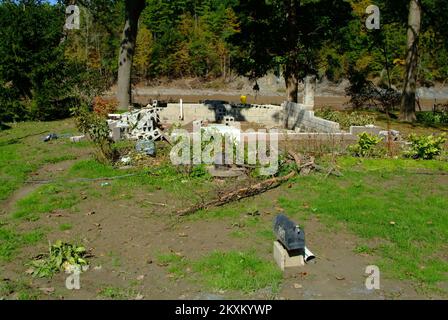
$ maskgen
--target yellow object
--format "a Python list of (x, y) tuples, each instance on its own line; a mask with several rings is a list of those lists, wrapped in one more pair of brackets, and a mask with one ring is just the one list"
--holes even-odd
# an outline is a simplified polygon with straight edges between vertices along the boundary
[(246, 104), (247, 102), (247, 96), (242, 95), (240, 98), (242, 104)]

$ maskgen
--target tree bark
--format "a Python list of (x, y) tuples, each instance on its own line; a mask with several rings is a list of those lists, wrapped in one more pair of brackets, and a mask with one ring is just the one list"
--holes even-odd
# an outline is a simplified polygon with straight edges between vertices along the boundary
[(298, 101), (298, 85), (299, 81), (297, 76), (295, 72), (295, 70), (292, 70), (288, 64), (285, 68), (284, 76), (286, 85), (287, 101), (297, 103)]
[(298, 53), (297, 51), (298, 33), (298, 11), (300, 4), (300, 0), (288, 0), (284, 2), (287, 7), (288, 35), (287, 36), (289, 51), (287, 55), (286, 63), (284, 73), (285, 81), (286, 85), (287, 99), (288, 101), (298, 103), (298, 85), (299, 81), (298, 76), (298, 69), (296, 61)]
[(133, 60), (135, 50), (138, 27), (138, 21), (141, 13), (145, 7), (145, 0), (125, 0), (125, 24), (123, 32), (118, 64), (118, 80), (117, 99), (119, 102), (119, 109), (127, 109), (132, 104), (131, 83), (131, 76)]
[(404, 121), (413, 122), (416, 120), (415, 109), (416, 111), (416, 95), (417, 77), (418, 55), (418, 45), (421, 26), (422, 13), (421, 0), (411, 0), (410, 3), (408, 24), (407, 41), (406, 74), (405, 72), (404, 87), (402, 97), (400, 119)]

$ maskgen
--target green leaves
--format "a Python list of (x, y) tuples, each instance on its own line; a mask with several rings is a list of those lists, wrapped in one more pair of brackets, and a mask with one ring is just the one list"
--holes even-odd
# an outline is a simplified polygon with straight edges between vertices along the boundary
[(361, 157), (368, 157), (378, 155), (378, 151), (380, 151), (376, 149), (377, 145), (383, 140), (381, 138), (371, 135), (365, 132), (360, 134), (359, 135), (359, 140), (357, 144), (350, 146), (349, 147), (349, 151), (353, 153), (354, 156)]
[(409, 138), (411, 145), (409, 151), (405, 152), (405, 156), (410, 157), (415, 159), (419, 159), (430, 160), (441, 154), (444, 145), (447, 140), (445, 134), (437, 137), (433, 135), (425, 136), (419, 136), (412, 134)]
[(54, 244), (49, 246), (49, 253), (46, 255), (30, 263), (33, 276), (42, 278), (49, 277), (60, 271), (78, 268), (88, 265), (88, 262), (85, 258), (87, 252), (84, 247), (74, 245), (57, 240)]

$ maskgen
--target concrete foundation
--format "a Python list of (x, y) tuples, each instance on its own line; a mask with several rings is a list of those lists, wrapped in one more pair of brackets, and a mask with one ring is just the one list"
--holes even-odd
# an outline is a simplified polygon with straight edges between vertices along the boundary
[(280, 268), (283, 271), (288, 268), (303, 267), (305, 264), (303, 255), (291, 255), (288, 252), (282, 245), (279, 241), (275, 241), (273, 247), (273, 253), (274, 259), (277, 264)]

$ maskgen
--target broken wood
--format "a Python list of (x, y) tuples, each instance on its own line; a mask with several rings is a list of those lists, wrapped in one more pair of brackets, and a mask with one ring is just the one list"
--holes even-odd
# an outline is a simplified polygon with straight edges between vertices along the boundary
[(279, 186), (295, 176), (296, 172), (292, 171), (287, 175), (282, 177), (274, 178), (269, 179), (245, 188), (239, 189), (223, 195), (216, 199), (209, 202), (198, 204), (189, 208), (182, 210), (178, 211), (177, 214), (179, 216), (184, 216), (192, 214), (200, 210), (207, 209), (213, 207), (218, 207), (226, 204), (232, 202), (240, 200), (245, 198), (254, 196), (275, 188)]

